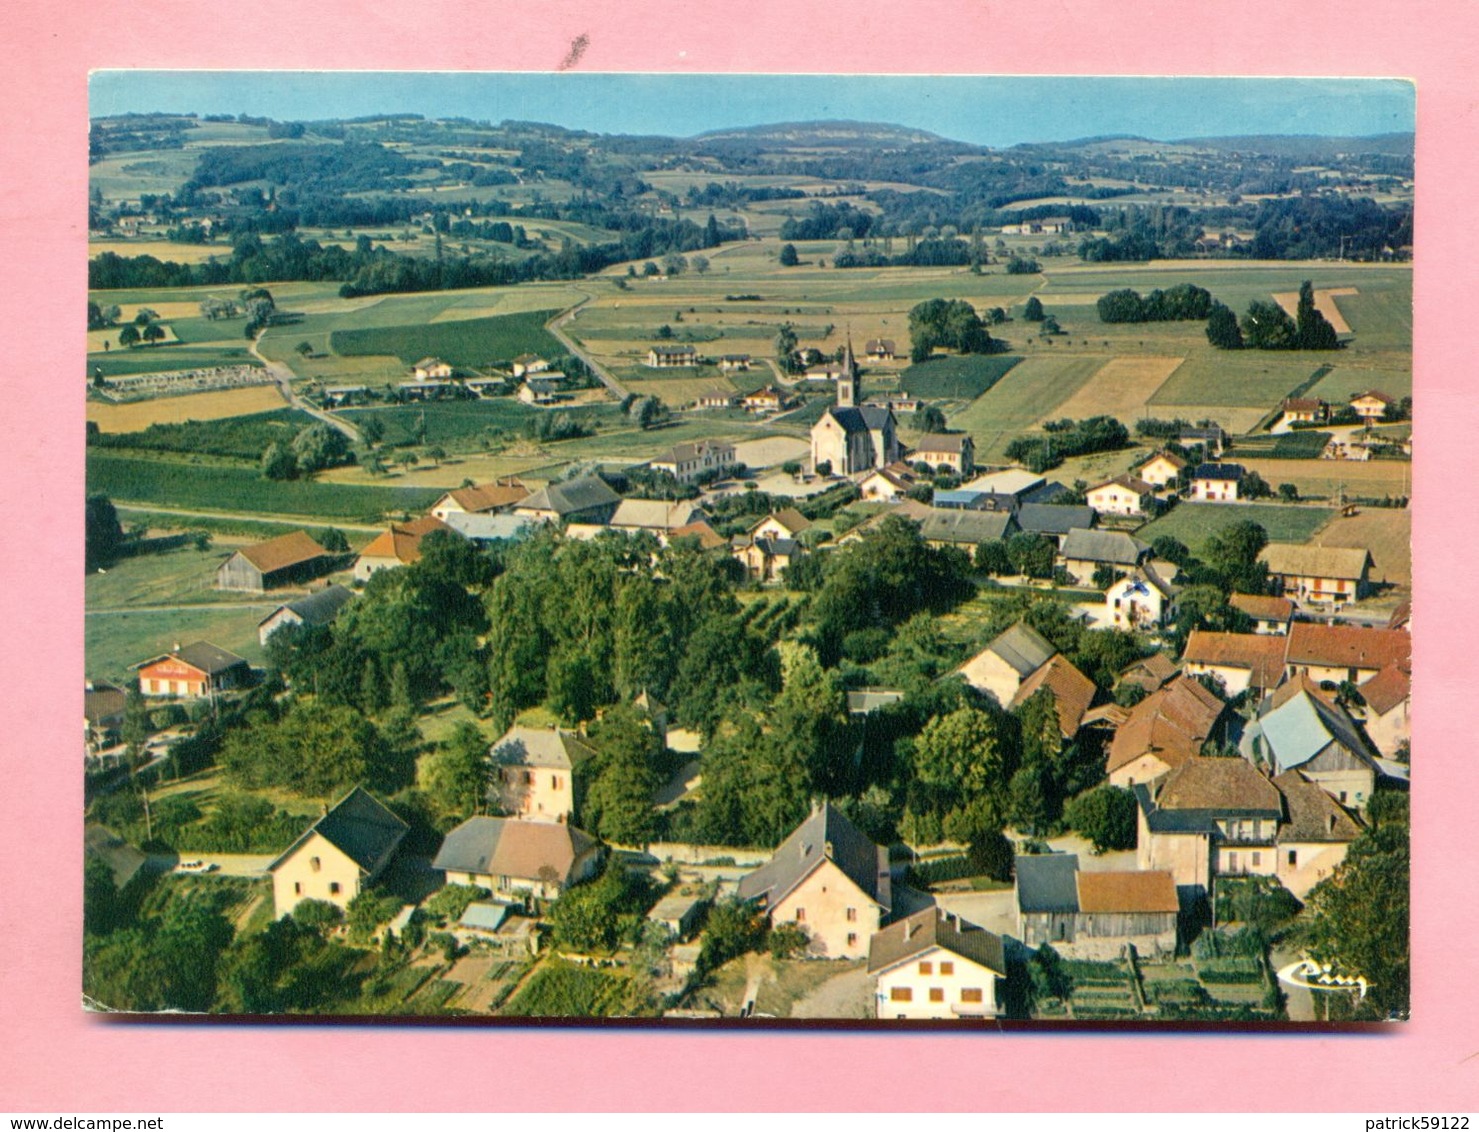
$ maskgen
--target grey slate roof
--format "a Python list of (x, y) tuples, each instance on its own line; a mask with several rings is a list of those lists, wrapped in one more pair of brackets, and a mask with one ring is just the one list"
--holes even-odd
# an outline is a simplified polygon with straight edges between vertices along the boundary
[(449, 512), (445, 521), (457, 533), (474, 542), (481, 542), (514, 539), (529, 530), (533, 525), (527, 517), (507, 514), (473, 514), (458, 512)]
[(564, 823), (539, 822), (490, 817), (472, 817), (448, 833), (432, 864), (437, 870), (526, 879), (541, 879), (543, 870), (552, 870), (560, 883), (565, 883), (578, 859), (599, 843), (584, 831)]
[(299, 616), (305, 624), (320, 625), (332, 622), (341, 610), (355, 595), (343, 585), (335, 584), (315, 593), (288, 603), (284, 606)]
[(737, 894), (744, 900), (763, 899), (772, 908), (828, 858), (866, 894), (887, 909), (887, 895), (880, 892), (880, 869), (886, 874), (888, 867), (886, 855), (844, 815), (828, 802), (814, 812), (780, 845), (767, 863), (740, 880)]
[(141, 668), (171, 655), (198, 669), (213, 676), (239, 666), (250, 667), (244, 658), (205, 641), (198, 641), (182, 647), (169, 654), (161, 654), (132, 667)]
[(1225, 481), (1240, 481), (1246, 474), (1245, 468), (1239, 464), (1204, 463), (1193, 469), (1189, 475), (1190, 479), (1199, 479)]
[(1008, 664), (1024, 679), (1050, 660), (1057, 653), (1052, 645), (1034, 630), (1022, 622), (1018, 622), (1002, 633), (987, 646), (987, 651), (993, 652)]
[(834, 406), (827, 411), (847, 433), (866, 432), (883, 429), (892, 417), (892, 411), (886, 407), (866, 404), (860, 406), (846, 407)]
[(595, 751), (573, 733), (557, 729), (514, 726), (492, 746), (490, 753), (494, 762), (500, 765), (535, 766), (563, 769), (572, 769), (594, 755)]
[(394, 852), (409, 829), (407, 824), (361, 787), (357, 786), (297, 839), (293, 845), (268, 866), (268, 871), (273, 871), (316, 832), (348, 856), (368, 874), (376, 873)]
[(147, 856), (140, 850), (126, 842), (110, 828), (97, 823), (87, 823), (84, 833), (86, 852), (102, 861), (110, 869), (115, 887), (120, 889), (127, 885), (147, 862)]
[(924, 540), (972, 544), (1003, 539), (1011, 534), (1015, 526), (1015, 520), (1009, 511), (987, 512), (964, 510), (941, 510), (932, 508), (921, 524), (921, 533)]
[(1069, 913), (1078, 911), (1077, 875), (1078, 859), (1075, 854), (1054, 854), (1018, 856), (1015, 861), (1015, 871), (1018, 909), (1024, 913)]
[(602, 507), (618, 504), (621, 497), (597, 476), (586, 476), (569, 482), (552, 484), (530, 496), (518, 505), (517, 510), (553, 511), (562, 517)]
[(1075, 529), (1087, 529), (1093, 526), (1094, 518), (1093, 509), (1087, 506), (1056, 505), (1043, 503), (1022, 503), (1016, 512), (1017, 523), (1024, 532), (1063, 536)]
[(999, 976), (1006, 975), (1005, 953), (1002, 937), (932, 906), (896, 922), (871, 937), (867, 969), (869, 974), (880, 973), (937, 947), (984, 967)]
[(1337, 743), (1358, 760), (1372, 766), (1376, 754), (1343, 710), (1308, 692), (1301, 691), (1262, 717), (1256, 726), (1281, 773), (1306, 764), (1332, 743)]
[(1061, 550), (1062, 558), (1096, 562), (1125, 566), (1134, 566), (1150, 551), (1149, 545), (1122, 532), (1076, 528), (1069, 531), (1065, 537)]

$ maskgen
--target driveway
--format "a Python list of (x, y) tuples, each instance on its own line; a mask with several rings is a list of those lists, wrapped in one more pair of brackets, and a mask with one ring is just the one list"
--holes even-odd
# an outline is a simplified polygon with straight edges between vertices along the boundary
[(793, 1004), (790, 1017), (820, 1019), (862, 1019), (874, 1017), (874, 977), (868, 974), (865, 966), (840, 974), (823, 983), (803, 998)]

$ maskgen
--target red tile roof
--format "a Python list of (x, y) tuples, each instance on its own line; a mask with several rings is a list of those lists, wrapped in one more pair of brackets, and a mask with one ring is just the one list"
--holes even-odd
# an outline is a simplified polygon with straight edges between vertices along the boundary
[(1014, 708), (1025, 702), (1041, 688), (1046, 687), (1055, 698), (1062, 732), (1067, 739), (1076, 735), (1096, 692), (1094, 683), (1059, 653), (1043, 664), (1021, 683), (1010, 705)]
[(1222, 701), (1193, 678), (1182, 676), (1148, 696), (1132, 709), (1128, 720), (1117, 731), (1111, 744), (1106, 766), (1107, 772), (1112, 772), (1146, 754), (1153, 754), (1173, 768), (1198, 755), (1212, 732), (1224, 708)]
[(1392, 664), (1385, 667), (1376, 675), (1360, 686), (1359, 691), (1366, 704), (1379, 715), (1384, 715), (1410, 697), (1411, 691), (1410, 672), (1399, 664)]
[(1295, 622), (1288, 637), (1287, 663), (1340, 668), (1355, 668), (1379, 670), (1390, 664), (1409, 662), (1411, 653), (1411, 636), (1404, 630), (1362, 628), (1353, 626), (1335, 626), (1306, 622)]
[(1295, 608), (1294, 602), (1282, 597), (1239, 594), (1232, 594), (1229, 599), (1229, 604), (1255, 620), (1276, 621), (1291, 621)]
[(1250, 685), (1265, 690), (1275, 688), (1282, 682), (1288, 637), (1277, 635), (1240, 634), (1193, 630), (1188, 639), (1183, 655), (1183, 663), (1250, 669)]
[(361, 558), (394, 558), (403, 564), (411, 564), (420, 559), (420, 543), (423, 538), (434, 531), (452, 531), (451, 527), (436, 518), (427, 516), (402, 524), (392, 524), (390, 528), (378, 536), (361, 551)]
[(1077, 873), (1078, 911), (1085, 913), (1178, 913), (1180, 909), (1175, 881), (1170, 871), (1127, 871), (1087, 872), (1081, 871)]
[(304, 531), (298, 530), (266, 541), (241, 548), (238, 553), (265, 575), (307, 562), (323, 556), (327, 553), (322, 546)]

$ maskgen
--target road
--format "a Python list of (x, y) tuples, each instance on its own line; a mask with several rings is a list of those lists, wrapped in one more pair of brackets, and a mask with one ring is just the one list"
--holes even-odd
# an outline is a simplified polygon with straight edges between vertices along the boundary
[(339, 418), (310, 404), (297, 395), (292, 385), (295, 376), (290, 369), (281, 363), (267, 359), (259, 350), (259, 340), (255, 338), (250, 341), (249, 350), (262, 363), (268, 373), (277, 384), (283, 397), (293, 408), (317, 418), (343, 434), (353, 443), (362, 443), (362, 437), (358, 429)]
[(595, 297), (580, 291), (586, 296), (582, 300), (554, 317), (546, 325), (546, 330), (559, 341), (569, 354), (580, 359), (587, 367), (618, 400), (625, 400), (629, 393), (604, 367), (599, 364), (581, 347), (563, 331), (562, 327), (575, 319), (579, 311)]
[(384, 528), (369, 526), (308, 520), (290, 516), (267, 516), (230, 512), (199, 511), (146, 505), (133, 505), (114, 503), (117, 511), (171, 515), (185, 517), (274, 524), (370, 533), (378, 533)]

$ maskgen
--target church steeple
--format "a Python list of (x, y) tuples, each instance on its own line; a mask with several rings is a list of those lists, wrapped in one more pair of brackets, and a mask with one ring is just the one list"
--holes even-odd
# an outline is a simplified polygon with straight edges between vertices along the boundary
[(859, 372), (852, 346), (849, 328), (841, 362), (837, 385), (837, 402), (839, 407), (854, 407), (860, 399)]

